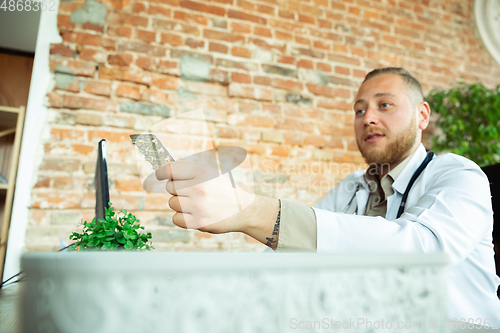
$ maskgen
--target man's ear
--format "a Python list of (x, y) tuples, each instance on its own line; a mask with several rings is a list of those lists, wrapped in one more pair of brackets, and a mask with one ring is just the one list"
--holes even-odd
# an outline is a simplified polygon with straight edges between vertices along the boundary
[(418, 108), (418, 125), (419, 129), (424, 130), (428, 126), (430, 118), (430, 111), (431, 113), (430, 107), (428, 103), (424, 101), (424, 102), (419, 103)]

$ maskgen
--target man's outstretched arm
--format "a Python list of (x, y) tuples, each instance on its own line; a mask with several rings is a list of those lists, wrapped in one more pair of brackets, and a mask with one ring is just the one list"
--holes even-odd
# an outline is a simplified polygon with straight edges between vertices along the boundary
[(277, 248), (281, 220), (280, 207), (280, 201), (277, 199), (251, 194), (238, 187), (231, 187), (229, 180), (225, 176), (212, 177), (213, 172), (217, 172), (210, 167), (202, 164), (180, 161), (162, 165), (156, 171), (157, 181), (168, 180), (165, 190), (173, 196), (169, 199), (169, 206), (176, 212), (172, 219), (174, 224), (183, 228), (190, 228), (212, 233), (242, 232), (250, 236), (273, 249)]

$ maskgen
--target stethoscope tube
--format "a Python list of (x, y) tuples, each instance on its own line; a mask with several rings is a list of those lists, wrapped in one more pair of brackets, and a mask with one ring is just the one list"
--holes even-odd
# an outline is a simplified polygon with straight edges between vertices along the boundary
[(422, 172), (427, 166), (434, 156), (435, 155), (433, 151), (429, 151), (426, 157), (419, 167), (415, 172), (410, 180), (406, 189), (403, 195), (400, 206), (398, 210), (397, 217), (395, 218), (400, 218), (400, 217), (404, 212), (404, 210), (408, 195), (412, 187), (416, 180)]

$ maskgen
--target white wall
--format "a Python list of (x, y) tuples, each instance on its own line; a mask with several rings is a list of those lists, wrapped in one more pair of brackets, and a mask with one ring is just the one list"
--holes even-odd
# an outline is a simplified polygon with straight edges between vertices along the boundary
[[(39, 27), (41, 11), (25, 10), (17, 11), (19, 10), (9, 11), (10, 10), (4, 11), (3, 8), (0, 12), (0, 47), (28, 52), (35, 52), (38, 27)], [(6, 2), (7, 8), (10, 6), (8, 2)]]
[[(36, 173), (42, 157), (43, 149), (41, 142), (41, 137), (46, 121), (47, 109), (44, 102), (51, 80), (51, 75), (49, 65), (50, 44), (63, 42), (57, 30), (57, 11), (42, 11), (39, 26), (30, 88), (26, 113), (15, 193), (4, 272), (4, 280), (20, 271), (20, 258), (25, 249), (25, 235), (27, 227), (31, 194), (31, 190), (36, 180)], [(59, 8), (59, 0), (56, 0), (55, 8)]]

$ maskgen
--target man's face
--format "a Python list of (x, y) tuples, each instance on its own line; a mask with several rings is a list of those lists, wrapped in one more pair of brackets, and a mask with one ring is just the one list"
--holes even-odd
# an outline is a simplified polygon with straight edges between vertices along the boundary
[(354, 125), (357, 143), (360, 151), (368, 164), (388, 164), (392, 167), (397, 165), (407, 157), (417, 148), (420, 141), (420, 135), (417, 125), (417, 106), (412, 105), (408, 90), (402, 78), (397, 75), (385, 74), (373, 78), (363, 83), (357, 94), (354, 107), (355, 117)]

